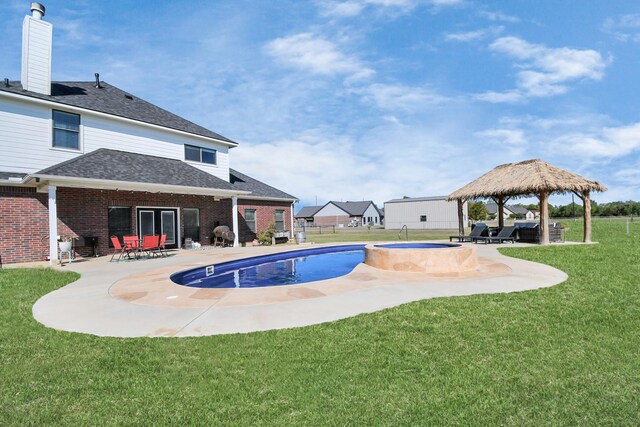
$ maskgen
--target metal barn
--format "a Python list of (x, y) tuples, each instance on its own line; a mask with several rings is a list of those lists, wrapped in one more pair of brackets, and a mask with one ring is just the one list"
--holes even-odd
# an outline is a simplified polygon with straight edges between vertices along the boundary
[[(385, 216), (385, 229), (400, 229), (406, 225), (408, 229), (418, 230), (421, 229), (458, 229), (458, 224), (457, 201), (451, 202), (447, 201), (447, 196), (436, 196), (432, 197), (411, 198), (395, 199), (385, 202), (384, 206)], [(464, 223), (466, 224), (468, 219), (467, 204), (465, 201), (463, 208)]]

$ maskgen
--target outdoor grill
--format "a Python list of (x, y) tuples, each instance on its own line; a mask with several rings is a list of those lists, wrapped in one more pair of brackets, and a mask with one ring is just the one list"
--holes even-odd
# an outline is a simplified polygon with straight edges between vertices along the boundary
[(229, 226), (218, 226), (213, 229), (214, 237), (214, 246), (217, 246), (219, 244), (223, 247), (228, 245), (232, 245), (235, 239), (235, 235), (233, 231), (230, 231)]

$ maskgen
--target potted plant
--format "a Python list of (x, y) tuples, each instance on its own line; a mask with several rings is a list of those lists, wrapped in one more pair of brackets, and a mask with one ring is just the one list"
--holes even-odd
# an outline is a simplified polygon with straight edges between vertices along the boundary
[(70, 252), (72, 248), (72, 241), (76, 238), (73, 236), (64, 235), (62, 236), (58, 236), (59, 248), (61, 252)]

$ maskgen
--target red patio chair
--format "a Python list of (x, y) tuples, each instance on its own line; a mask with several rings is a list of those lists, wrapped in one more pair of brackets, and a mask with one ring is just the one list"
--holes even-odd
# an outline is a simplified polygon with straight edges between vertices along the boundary
[(126, 246), (128, 245), (121, 245), (119, 240), (117, 236), (111, 236), (111, 240), (114, 247), (114, 252), (111, 259), (110, 260), (111, 263), (116, 254), (119, 254), (118, 262), (121, 260), (122, 256), (126, 254), (129, 259), (130, 255), (131, 249)]
[(146, 251), (149, 257), (153, 256), (157, 256), (159, 248), (159, 236), (155, 235), (143, 236), (141, 251)]
[(136, 236), (123, 236), (123, 241), (126, 248), (128, 248), (129, 252), (133, 252), (135, 257), (137, 258), (139, 254), (140, 248), (140, 242), (138, 237)]
[(165, 245), (167, 236), (166, 234), (162, 234), (160, 237), (160, 242), (158, 246), (158, 249), (161, 255), (163, 256), (167, 256)]

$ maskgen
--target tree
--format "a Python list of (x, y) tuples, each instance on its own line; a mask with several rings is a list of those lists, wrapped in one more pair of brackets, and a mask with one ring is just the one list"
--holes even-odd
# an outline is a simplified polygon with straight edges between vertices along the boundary
[(481, 202), (469, 202), (468, 207), (469, 219), (476, 221), (485, 220), (488, 214), (485, 204)]

